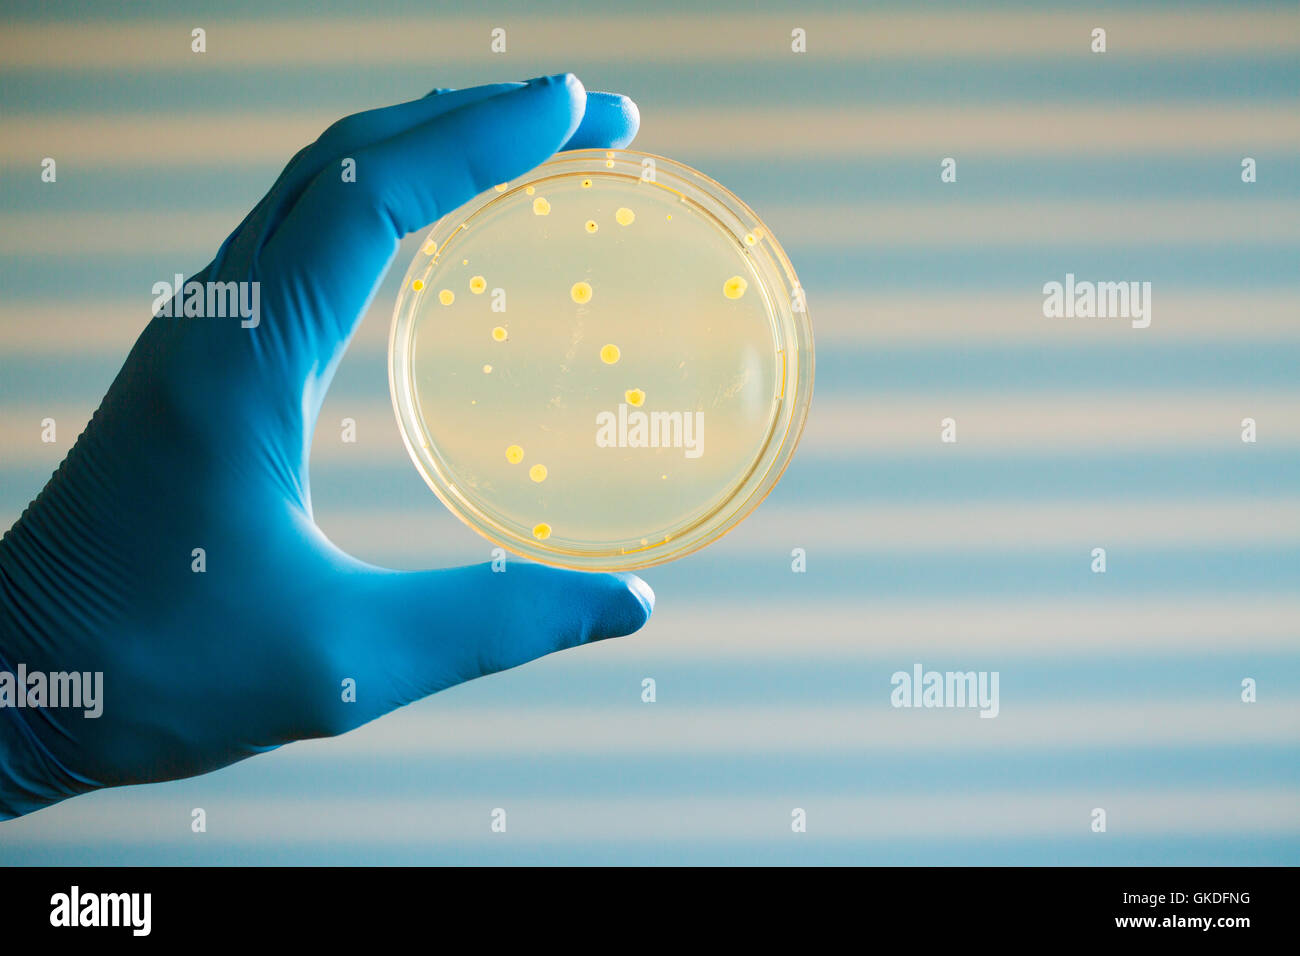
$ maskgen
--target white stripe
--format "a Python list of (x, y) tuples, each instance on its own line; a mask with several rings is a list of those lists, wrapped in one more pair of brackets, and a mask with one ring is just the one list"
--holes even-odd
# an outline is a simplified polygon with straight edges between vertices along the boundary
[[(1218, 450), (1226, 454), (1250, 455), (1256, 448), (1300, 445), (1300, 392), (1243, 389), (1239, 391), (1063, 393), (1029, 389), (1023, 396), (953, 392), (939, 398), (932, 392), (815, 396), (798, 453), (840, 457), (882, 453), (935, 455), (936, 463), (969, 454), (1092, 451), (1147, 452), (1174, 449)], [(381, 399), (363, 400), (334, 395), (326, 397), (313, 446), (313, 462), (384, 462), (393, 465), (406, 459), (390, 402)], [(344, 416), (356, 419), (359, 431), (357, 444), (342, 444), (339, 423)], [(1257, 445), (1241, 442), (1241, 420), (1247, 416), (1257, 420)], [(950, 416), (957, 422), (957, 443), (941, 443), (941, 422)], [(378, 391), (386, 380), (387, 362), (375, 354), (370, 359)]]
[[(1300, 393), (1245, 391), (1240, 392), (1140, 393), (1097, 395), (1029, 392), (1018, 398), (969, 394), (940, 399), (927, 394), (891, 394), (815, 399), (797, 455), (840, 458), (876, 454), (933, 456), (936, 465), (971, 455), (1113, 451), (1138, 454), (1164, 450), (1209, 451), (1248, 456), (1260, 448), (1292, 448), (1300, 443)], [(391, 405), (386, 399), (350, 399), (336, 394), (325, 399), (313, 444), (312, 464), (319, 468), (336, 464), (382, 468), (410, 467)], [(0, 404), (0, 444), (3, 466), (56, 466), (90, 418), (94, 407), (56, 402), (39, 404), (28, 401)], [(1259, 442), (1254, 445), (1240, 441), (1242, 418), (1256, 418)], [(942, 419), (956, 419), (958, 443), (944, 445), (940, 440)], [(41, 442), (42, 420), (55, 418), (58, 442), (49, 444)], [(384, 388), (386, 369), (379, 356), (371, 356), (376, 392)], [(357, 442), (342, 442), (342, 418), (355, 419)], [(1160, 488), (1134, 488), (1134, 493), (1160, 494)]]
[[(924, 345), (939, 349), (959, 344), (979, 347), (1042, 345), (1067, 348), (1075, 344), (1110, 344), (1123, 347), (1162, 344), (1194, 344), (1219, 341), (1241, 344), (1262, 340), (1293, 342), (1300, 338), (1296, 303), (1300, 290), (1262, 292), (1253, 290), (1182, 292), (1157, 284), (1153, 290), (1155, 310), (1151, 326), (1138, 331), (1123, 319), (1050, 319), (1043, 317), (1041, 285), (990, 292), (928, 292), (880, 295), (874, 293), (819, 295), (815, 289), (808, 291), (808, 302), (818, 348), (843, 344)], [(380, 325), (386, 334), (386, 319), (365, 330), (372, 336)], [(1043, 276), (1043, 281), (1064, 281), (1064, 269), (1061, 276)]]
[[(1166, 201), (1078, 201), (1044, 200), (1003, 202), (962, 200), (954, 202), (856, 202), (846, 211), (844, 204), (767, 204), (759, 211), (779, 241), (790, 247), (797, 244), (858, 248), (914, 246), (939, 247), (1006, 243), (1043, 245), (1102, 240), (1127, 243), (1240, 242), (1300, 242), (1300, 203), (1281, 201), (1266, 204), (1216, 200)], [(212, 254), (243, 217), (242, 210), (204, 209), (172, 213), (148, 210), (0, 213), (0, 255), (63, 256), (167, 252), (183, 267)], [(1100, 276), (1128, 282), (1142, 276)], [(1178, 315), (1162, 302), (1162, 311)], [(1036, 289), (1026, 296), (1031, 305)]]
[[(246, 211), (232, 208), (228, 211), (210, 209), (170, 211), (149, 207), (147, 195), (140, 195), (141, 205), (147, 207), (120, 211), (77, 210), (58, 213), (48, 212), (0, 213), (0, 255), (70, 257), (104, 254), (162, 254), (176, 262), (176, 271), (195, 271), (195, 260), (209, 261), (227, 235), (241, 222)], [(147, 285), (140, 294), (147, 307), (151, 299)], [(201, 187), (202, 176), (195, 174), (195, 188)], [(173, 276), (157, 277), (170, 282)]]
[[(1040, 287), (1028, 286), (1022, 289), (964, 293), (919, 291), (906, 294), (808, 294), (818, 350), (841, 345), (924, 345), (941, 348), (957, 345), (1051, 345), (1066, 348), (1075, 343), (1129, 345), (1270, 341), (1292, 343), (1300, 338), (1300, 321), (1296, 313), (1297, 290), (1187, 293), (1160, 290), (1157, 318), (1148, 329), (1135, 330), (1124, 320), (1048, 319), (1043, 316)], [(125, 355), (149, 319), (152, 296), (144, 286), (136, 298), (60, 301), (51, 299), (19, 304), (0, 303), (0, 350), (7, 356), (29, 355), (49, 360), (72, 354)], [(391, 295), (380, 295), (359, 325), (350, 348), (351, 362), (385, 362), (393, 303)], [(399, 268), (413, 255), (419, 241), (410, 239), (396, 258)], [(187, 259), (190, 272), (203, 256)]]
[[(995, 562), (997, 553), (1012, 555), (1038, 550), (1072, 550), (1078, 553), (1078, 574), (1089, 576), (1092, 548), (1106, 547), (1113, 573), (1122, 575), (1125, 557), (1153, 549), (1295, 546), (1300, 522), (1300, 499), (1257, 497), (1237, 499), (1162, 500), (1161, 489), (1148, 489), (1149, 497), (1126, 500), (1053, 500), (1022, 503), (1014, 501), (826, 506), (763, 507), (731, 533), (708, 547), (711, 557), (765, 558), (775, 567), (787, 567), (793, 547), (824, 553), (824, 560), (833, 561), (847, 554), (963, 554), (976, 561)], [(416, 566), (486, 561), (491, 545), (456, 527), (432, 495), (425, 511), (387, 510), (382, 504), (341, 512), (315, 512), (318, 525), (337, 546), (363, 560)]]
[[(804, 437), (808, 449), (820, 454), (842, 455), (885, 450), (959, 455), (1013, 451), (1151, 451), (1193, 448), (1247, 454), (1259, 446), (1241, 442), (1241, 421), (1247, 417), (1256, 419), (1259, 440), (1270, 447), (1300, 443), (1300, 393), (1250, 389), (1188, 392), (1166, 387), (1160, 391), (1122, 393), (1115, 390), (1078, 394), (1029, 391), (1024, 394), (936, 394), (935, 388), (909, 396), (889, 394), (814, 400)], [(941, 444), (941, 421), (950, 417), (956, 422), (956, 444)]]
[(672, 683), (662, 683), (657, 704), (641, 703), (641, 678), (654, 675), (635, 667), (628, 672), (626, 706), (597, 708), (460, 706), (454, 701), (472, 697), (472, 690), (459, 691), (455, 699), (436, 697), (334, 740), (299, 742), (299, 759), (340, 760), (362, 755), (589, 754), (659, 754), (852, 753), (891, 754), (1005, 752), (1044, 746), (1058, 752), (1114, 747), (1156, 747), (1182, 744), (1247, 746), (1300, 743), (1300, 701), (1291, 698), (1246, 705), (1238, 700), (1238, 674), (1226, 679), (1221, 700), (1102, 699), (1067, 703), (1017, 702), (1014, 686), (1000, 685), (1000, 714), (992, 719), (979, 717), (975, 709), (892, 708), (890, 678), (895, 670), (910, 671), (916, 662), (940, 671), (998, 670), (1004, 662), (973, 650), (961, 660), (920, 660), (912, 654), (863, 676), (862, 704), (804, 705), (791, 703), (706, 707), (674, 704)]
[[(1099, 450), (1135, 453), (1169, 450), (1216, 450), (1226, 454), (1250, 455), (1257, 447), (1292, 447), (1300, 442), (1300, 393), (1249, 391), (1080, 394), (1031, 391), (1022, 396), (953, 393), (943, 399), (927, 393), (815, 397), (798, 454), (841, 457), (883, 453), (934, 456), (936, 463), (971, 455)], [(390, 403), (326, 396), (313, 448), (313, 462), (385, 462), (393, 465), (406, 458)], [(343, 417), (355, 417), (359, 428), (357, 444), (342, 444), (339, 423)], [(1257, 420), (1258, 444), (1241, 442), (1241, 420), (1247, 416)], [(941, 443), (942, 420), (950, 416), (957, 422), (957, 443)]]
[[(428, 797), (356, 798), (296, 794), (290, 797), (231, 797), (192, 781), (161, 796), (159, 789), (98, 792), (4, 824), (4, 843), (14, 847), (86, 845), (120, 840), (147, 846), (193, 847), (251, 843), (268, 846), (362, 843), (373, 846), (508, 850), (512, 845), (559, 844), (557, 851), (591, 842), (646, 841), (685, 842), (789, 840), (792, 855), (801, 848), (799, 841), (846, 840), (1036, 838), (1125, 842), (1138, 837), (1295, 834), (1300, 831), (1300, 800), (1295, 790), (1276, 788), (1106, 788), (980, 791), (959, 790), (953, 796), (924, 793), (843, 796), (802, 789), (767, 795), (533, 798), (507, 786), (472, 797), (439, 800), (434, 779)], [(190, 804), (205, 808), (209, 831), (196, 837), (188, 827)], [(1108, 833), (1091, 833), (1094, 807), (1106, 810)], [(807, 834), (791, 832), (792, 809), (806, 811)], [(506, 833), (490, 832), (495, 809), (506, 810)], [(340, 765), (340, 780), (348, 777), (347, 765)]]
[[(599, 645), (606, 662), (636, 664), (719, 659), (825, 661), (897, 659), (965, 667), (1011, 654), (1017, 659), (1060, 661), (1063, 656), (1170, 654), (1296, 653), (1300, 646), (1300, 601), (1291, 596), (1242, 595), (1159, 597), (1044, 600), (1032, 595), (1006, 599), (972, 598), (917, 601), (833, 598), (815, 601), (773, 600), (726, 602), (683, 601), (668, 593), (662, 596), (641, 638)], [(807, 573), (816, 574), (821, 558), (813, 551)]]
[[(129, 70), (136, 72), (243, 67), (388, 67), (438, 64), (443, 70), (516, 63), (623, 64), (641, 59), (663, 64), (703, 63), (761, 67), (799, 63), (791, 51), (792, 29), (807, 31), (807, 60), (814, 64), (834, 60), (912, 61), (956, 56), (1004, 59), (1016, 56), (1089, 59), (1092, 26), (1105, 25), (1114, 56), (1137, 57), (1178, 54), (1228, 55), (1273, 53), (1300, 50), (1300, 19), (1291, 11), (1242, 11), (1176, 10), (1153, 12), (1107, 11), (1100, 19), (1063, 11), (1005, 10), (912, 12), (826, 13), (802, 9), (782, 15), (749, 12), (720, 19), (704, 14), (541, 16), (520, 15), (293, 19), (230, 19), (213, 16), (168, 21), (10, 23), (0, 38), (0, 60), (8, 69)], [(197, 25), (207, 30), (207, 53), (191, 53), (191, 30)], [(491, 30), (506, 29), (506, 55), (490, 51)]]
[(140, 294), (134, 298), (93, 300), (83, 297), (88, 290), (82, 289), (82, 295), (64, 302), (53, 298), (18, 304), (11, 302), (0, 304), (0, 351), (6, 358), (27, 357), (52, 362), (71, 356), (106, 356), (124, 360), (135, 340), (148, 323), (153, 297), (143, 285)]
[[(1100, 200), (1088, 199), (978, 200), (951, 197), (944, 201), (915, 200), (890, 202), (859, 200), (849, 204), (771, 204), (757, 210), (782, 243), (895, 248), (910, 245), (946, 247), (1003, 243), (1048, 246), (1103, 240), (1116, 243), (1294, 242), (1300, 239), (1300, 204), (1292, 202), (1244, 202), (1240, 200)], [(1133, 280), (1141, 276), (1100, 277)]]
[[(1254, 153), (1300, 150), (1300, 112), (1293, 103), (1273, 105), (1191, 105), (1162, 103), (1146, 106), (1003, 105), (996, 107), (914, 106), (742, 107), (719, 114), (716, 107), (662, 109), (644, 115), (636, 148), (673, 157), (702, 167), (743, 154), (751, 158), (806, 157), (812, 142), (822, 157), (897, 157), (901, 155), (933, 155), (936, 189), (940, 156), (1133, 156), (1155, 152), (1240, 151), (1245, 142)], [(41, 157), (54, 157), (64, 168), (125, 167), (137, 170), (160, 166), (281, 166), (339, 116), (327, 103), (299, 111), (279, 113), (158, 113), (111, 116), (82, 113), (10, 117), (0, 122), (0, 163), (35, 169)]]

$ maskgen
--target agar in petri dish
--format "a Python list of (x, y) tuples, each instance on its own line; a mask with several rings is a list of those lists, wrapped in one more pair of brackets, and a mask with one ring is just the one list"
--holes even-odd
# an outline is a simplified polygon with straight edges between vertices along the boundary
[(750, 208), (708, 176), (670, 159), (630, 150), (578, 150), (561, 153), (520, 179), (488, 190), (436, 223), (416, 254), (399, 292), (390, 338), (390, 385), (399, 428), (413, 461), (433, 491), (459, 518), (495, 544), (542, 563), (588, 570), (627, 570), (662, 563), (703, 547), (738, 525), (774, 487), (794, 452), (812, 399), (813, 335), (802, 289), (784, 250)]

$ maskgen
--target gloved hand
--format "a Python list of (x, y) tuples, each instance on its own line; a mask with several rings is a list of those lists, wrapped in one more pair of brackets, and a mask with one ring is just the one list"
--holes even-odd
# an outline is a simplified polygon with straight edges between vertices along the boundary
[[(308, 476), (310, 442), (321, 402), (349, 340), (394, 256), (400, 239), (496, 184), (516, 178), (563, 148), (618, 147), (636, 135), (638, 110), (625, 96), (587, 92), (568, 74), (430, 95), (419, 100), (344, 118), (295, 156), (272, 188), (194, 280), (260, 282), (260, 316), (251, 329), (235, 318), (154, 318), (143, 332), (92, 420), (50, 482), (0, 543), (0, 670), (103, 672), (102, 716), (87, 719), (81, 709), (0, 709), (0, 820), (97, 788), (201, 774), (294, 740), (339, 734), (441, 689), (566, 648), (638, 630), (650, 615), (654, 594), (635, 576), (572, 572), (521, 563), (495, 575), (488, 566), (400, 573), (363, 564), (332, 546), (313, 522)], [(340, 164), (355, 159), (356, 182), (344, 182)], [(195, 548), (205, 551), (206, 572), (191, 570)], [(355, 702), (344, 701), (343, 681), (355, 680)]]

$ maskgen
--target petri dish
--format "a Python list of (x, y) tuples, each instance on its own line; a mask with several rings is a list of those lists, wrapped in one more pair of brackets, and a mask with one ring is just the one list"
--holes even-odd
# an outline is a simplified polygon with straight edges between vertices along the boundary
[(795, 450), (810, 406), (814, 372), (813, 337), (805, 296), (790, 261), (767, 226), (738, 198), (704, 174), (671, 159), (631, 150), (575, 150), (558, 154), (519, 180), (490, 189), (435, 223), (409, 267), (397, 299), (390, 337), (390, 385), (398, 425), (411, 458), (429, 486), (450, 510), (489, 541), (541, 563), (586, 570), (629, 570), (673, 560), (708, 544), (740, 524), (775, 486)]

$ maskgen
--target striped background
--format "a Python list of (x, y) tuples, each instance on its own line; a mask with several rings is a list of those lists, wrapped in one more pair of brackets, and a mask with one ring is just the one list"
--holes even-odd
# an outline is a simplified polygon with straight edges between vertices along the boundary
[[(635, 147), (685, 160), (730, 186), (775, 229), (808, 289), (818, 348), (817, 396), (803, 446), (780, 488), (744, 527), (708, 551), (645, 574), (659, 598), (645, 632), (453, 689), (334, 741), (302, 743), (194, 780), (92, 794), (0, 827), (0, 862), (107, 863), (480, 862), (1300, 863), (1300, 306), (1300, 13), (1293, 4), (999, 4), (978, 15), (963, 4), (679, 3), (491, 4), (468, 16), (460, 3), (316, 2), (298, 12), (249, 0), (144, 2), (78, 23), (79, 2), (12, 2), (0, 30), (0, 521), (11, 524), (68, 449), (148, 317), (152, 282), (200, 269), (294, 152), (338, 115), (448, 87), (574, 70), (589, 88), (625, 91), (639, 102), (644, 123)], [(440, 508), (403, 453), (387, 396), (386, 337), (396, 282), (416, 247), (409, 240), (326, 399), (312, 463), (315, 515), (332, 539), (365, 560), (408, 568), (486, 560), (489, 547)], [(889, 677), (914, 665), (1001, 672), (1001, 715), (891, 709)], [(1121, 320), (1043, 318), (1041, 286), (1069, 271), (1083, 279), (1152, 281), (1153, 325), (1140, 332)], [(939, 419), (958, 419), (959, 444), (938, 443)], [(508, 54), (487, 52), (491, 27), (508, 29)], [(59, 420), (59, 445), (39, 442), (41, 418)], [(191, 27), (208, 29), (208, 54), (189, 53)], [(1109, 573), (1090, 574), (1089, 551), (1108, 548)], [(1092, 27), (1107, 28), (1109, 53), (1088, 52)], [(57, 185), (39, 182), (41, 157), (58, 159)], [(958, 158), (958, 183), (939, 183), (942, 157)], [(792, 27), (808, 30), (808, 54), (788, 52)], [(338, 441), (343, 416), (360, 423), (357, 445)], [(1240, 182), (1241, 157), (1258, 160), (1259, 182)], [(1240, 442), (1241, 418), (1258, 420), (1259, 443)], [(1242, 678), (1258, 680), (1259, 703), (1240, 703)], [(194, 806), (208, 811), (209, 833), (189, 832)], [(508, 810), (508, 833), (488, 832), (494, 807)], [(808, 833), (790, 833), (791, 808), (808, 811)], [(1091, 808), (1108, 810), (1108, 833), (1090, 832)], [(657, 679), (658, 703), (640, 703), (642, 678)], [(793, 547), (808, 550), (807, 574), (790, 573)]]

